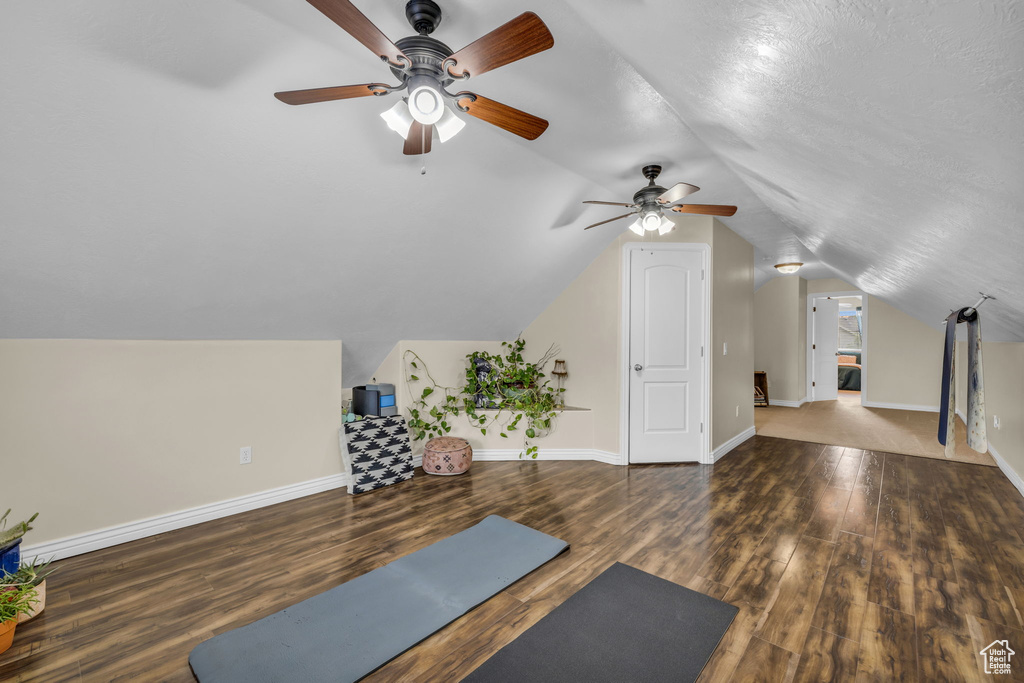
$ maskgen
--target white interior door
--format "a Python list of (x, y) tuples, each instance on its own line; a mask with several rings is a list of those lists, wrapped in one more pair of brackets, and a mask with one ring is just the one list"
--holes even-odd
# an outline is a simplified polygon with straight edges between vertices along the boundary
[(812, 401), (838, 399), (838, 302), (830, 298), (814, 299), (812, 313), (813, 326), (812, 349), (813, 358)]
[(645, 249), (631, 251), (629, 287), (629, 347), (627, 355), (629, 366), (629, 462), (637, 463), (700, 461), (704, 448), (704, 427), (702, 423), (706, 390), (703, 353), (705, 312), (705, 282), (702, 278), (703, 250)]

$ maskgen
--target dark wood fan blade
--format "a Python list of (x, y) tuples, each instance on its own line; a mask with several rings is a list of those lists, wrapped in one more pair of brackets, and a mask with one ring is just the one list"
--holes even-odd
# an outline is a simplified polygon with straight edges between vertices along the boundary
[(455, 60), (455, 66), (449, 66), (449, 73), (456, 78), (461, 77), (467, 73), (473, 77), (551, 48), (554, 44), (552, 35), (542, 20), (532, 12), (526, 12), (475, 41), (452, 55), (450, 59)]
[(582, 203), (586, 204), (607, 205), (611, 206), (632, 207), (636, 205), (628, 203), (612, 202), (601, 201), (591, 200), (587, 200)]
[(597, 223), (591, 225), (584, 228), (586, 230), (595, 227), (624, 218), (635, 215), (631, 212), (626, 214), (610, 219)]
[(414, 121), (407, 136), (404, 147), (404, 154), (409, 155), (416, 155), (429, 153), (431, 150), (431, 146), (433, 130), (433, 125), (425, 125)]
[[(468, 114), (529, 140), (533, 140), (540, 136), (547, 128), (549, 123), (545, 120), (496, 101), (471, 93), (458, 93), (457, 100), (460, 105), (467, 107)], [(471, 94), (477, 98), (474, 102), (462, 96)]]
[(679, 201), (689, 195), (699, 191), (700, 187), (685, 183), (678, 183), (670, 188), (664, 193), (657, 198), (659, 202), (665, 204), (673, 204)]
[(306, 0), (361, 43), (380, 57), (385, 58), (394, 66), (401, 66), (410, 62), (403, 52), (382, 33), (365, 15), (347, 0)]
[(383, 84), (373, 83), (368, 84), (341, 86), (279, 92), (274, 95), (279, 100), (290, 105), (296, 105), (370, 96), (374, 94), (374, 87), (384, 88), (388, 87)]
[(674, 206), (672, 210), (682, 213), (718, 216), (731, 216), (735, 214), (737, 210), (737, 206), (685, 204), (686, 205)]

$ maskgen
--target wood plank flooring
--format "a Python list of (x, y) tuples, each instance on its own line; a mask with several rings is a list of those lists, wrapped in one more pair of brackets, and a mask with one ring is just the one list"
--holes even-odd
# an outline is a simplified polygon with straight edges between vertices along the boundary
[(420, 476), (400, 486), (354, 498), (339, 489), (64, 560), (48, 584), (49, 602), (42, 616), (18, 628), (13, 648), (0, 657), (0, 681), (193, 681), (186, 655), (199, 642), (272, 613), (464, 529), (490, 514), (498, 514), (570, 541), (571, 549), (372, 674), (369, 681), (459, 680), (617, 560), (737, 605), (740, 611), (702, 675), (704, 681), (986, 681), (978, 651), (996, 639), (1008, 639), (1015, 652), (1013, 680), (1024, 680), (1024, 500), (998, 469), (757, 436), (714, 465), (640, 466), (625, 468), (586, 462), (481, 462), (457, 479)]

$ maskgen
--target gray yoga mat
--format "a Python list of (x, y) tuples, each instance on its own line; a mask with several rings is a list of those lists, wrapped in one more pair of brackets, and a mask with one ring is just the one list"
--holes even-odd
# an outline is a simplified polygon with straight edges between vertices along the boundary
[(201, 643), (190, 653), (189, 662), (200, 683), (340, 682), (358, 680), (565, 550), (568, 543), (493, 514), (470, 528), (270, 616)]
[(618, 683), (637, 682), (649, 683), (695, 681), (716, 648), (738, 611), (736, 607), (617, 562), (464, 678), (464, 683), (514, 683), (549, 681), (577, 681)]

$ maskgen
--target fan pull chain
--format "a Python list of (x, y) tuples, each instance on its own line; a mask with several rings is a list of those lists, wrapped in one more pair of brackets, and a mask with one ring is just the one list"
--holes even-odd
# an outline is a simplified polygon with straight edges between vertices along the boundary
[[(421, 126), (421, 150), (426, 150), (426, 138), (428, 127), (426, 126)], [(426, 165), (425, 154), (421, 152), (421, 156), (424, 157), (424, 162), (422, 167), (420, 171), (421, 175), (426, 175), (427, 171)], [(432, 127), (431, 129), (430, 129), (432, 134)]]

